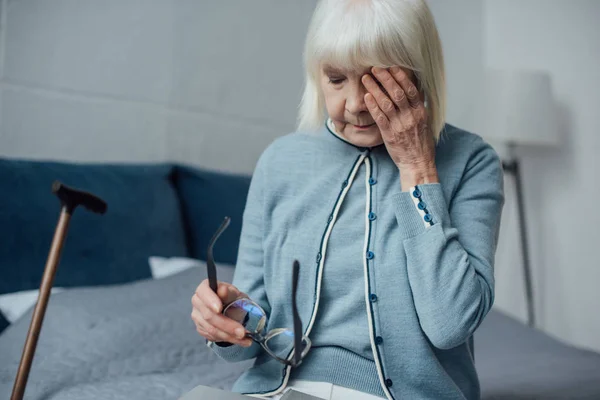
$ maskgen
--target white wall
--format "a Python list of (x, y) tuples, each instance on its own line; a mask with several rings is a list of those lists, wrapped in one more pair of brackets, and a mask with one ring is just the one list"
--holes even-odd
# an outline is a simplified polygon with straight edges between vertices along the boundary
[[(198, 1), (194, 0), (2, 0), (0, 34), (0, 156), (95, 161), (158, 161), (170, 159), (230, 171), (251, 172), (261, 151), (272, 139), (293, 129), (302, 83), (301, 56), (303, 40), (315, 0)], [(542, 68), (551, 72), (556, 97), (560, 104), (560, 126), (566, 140), (560, 150), (522, 149), (526, 204), (540, 328), (571, 343), (600, 350), (600, 303), (596, 288), (600, 278), (600, 262), (593, 252), (600, 236), (596, 231), (600, 221), (595, 208), (600, 202), (600, 182), (597, 175), (600, 139), (600, 30), (594, 18), (600, 15), (600, 2), (593, 0), (429, 0), (443, 40), (447, 68), (449, 97), (448, 121), (464, 128), (472, 128), (472, 111), (484, 66)], [(514, 193), (510, 177), (506, 181), (506, 203), (497, 260), (497, 286), (496, 307), (524, 320), (525, 313)]]
[[(600, 2), (596, 0), (505, 0), (485, 2), (484, 13), (485, 39), (484, 64), (489, 67), (542, 69), (550, 72), (553, 81), (554, 97), (558, 103), (558, 123), (564, 142), (560, 149), (521, 149), (522, 165), (532, 264), (539, 322), (544, 329), (558, 337), (588, 348), (600, 350), (600, 298), (598, 287), (600, 280), (600, 259), (598, 255), (600, 214), (594, 210), (600, 202), (599, 155), (600, 143), (600, 27), (597, 20), (600, 15)], [(517, 243), (516, 217), (512, 187), (507, 186), (508, 201), (503, 222), (503, 239), (498, 254), (498, 305), (513, 314), (524, 316), (520, 282), (520, 260)]]
[(172, 67), (170, 47), (173, 38), (167, 2), (126, 1), (118, 0), (97, 2), (70, 0), (12, 0), (2, 2), (4, 19), (2, 41), (4, 50), (1, 87), (2, 95), (2, 123), (0, 131), (0, 151), (2, 155), (33, 158), (55, 158), (71, 160), (110, 161), (126, 160), (137, 161), (162, 160), (166, 158), (165, 137), (167, 114), (164, 105), (169, 96)]
[(124, 161), (128, 162), (174, 160), (230, 171), (251, 172), (261, 151), (274, 138), (293, 130), (303, 77), (301, 71), (301, 49), (314, 1), (279, 0), (231, 1), (159, 0), (155, 1), (135, 0), (4, 0), (2, 4), (1, 61), (0, 156), (95, 161)]
[[(477, 98), (483, 67), (544, 69), (551, 74), (555, 100), (558, 104), (557, 121), (564, 141), (560, 149), (521, 148), (522, 167), (538, 327), (558, 338), (577, 345), (600, 351), (600, 296), (596, 285), (600, 280), (600, 262), (594, 251), (600, 240), (596, 227), (600, 224), (600, 213), (593, 211), (596, 204), (600, 204), (600, 183), (597, 153), (600, 149), (600, 48), (600, 28), (596, 20), (600, 13), (600, 2), (595, 0), (509, 0), (497, 1), (463, 0), (457, 1), (429, 0), (443, 41), (448, 78), (449, 122), (468, 129), (474, 126), (471, 109)], [(508, 176), (505, 181), (506, 201), (497, 256), (496, 281), (496, 308), (525, 321), (526, 314), (514, 181)], [(504, 154), (504, 149), (498, 146), (498, 151)]]
[(448, 98), (447, 120), (465, 129), (471, 129), (474, 122), (472, 110), (477, 100), (476, 95), (483, 72), (483, 66), (482, 61), (484, 52), (482, 36), (484, 30), (483, 23), (483, 2), (479, 0), (427, 0), (435, 19), (442, 42), (446, 69)]
[[(595, 229), (600, 223), (600, 214), (594, 211), (595, 205), (600, 203), (600, 183), (597, 153), (600, 149), (600, 48), (600, 30), (597, 19), (600, 14), (600, 2), (596, 0), (461, 0), (457, 1), (429, 0), (443, 41), (448, 78), (449, 122), (470, 130), (474, 125), (471, 109), (477, 98), (483, 67), (544, 69), (551, 74), (555, 100), (558, 104), (557, 121), (564, 142), (559, 149), (521, 148), (522, 168), (538, 327), (558, 338), (571, 343), (600, 351), (600, 297), (597, 285), (600, 280), (600, 262), (594, 251), (600, 242), (600, 234)], [(505, 179), (506, 199), (496, 263), (496, 308), (525, 321), (526, 312), (515, 193), (512, 180), (510, 176)], [(497, 146), (498, 152), (505, 153), (504, 148)]]

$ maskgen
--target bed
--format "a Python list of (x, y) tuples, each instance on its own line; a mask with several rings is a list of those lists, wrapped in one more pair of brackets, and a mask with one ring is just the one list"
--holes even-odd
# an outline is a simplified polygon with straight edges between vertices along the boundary
[[(129, 284), (70, 289), (53, 295), (39, 343), (26, 394), (26, 399), (69, 400), (104, 399), (109, 400), (154, 400), (175, 399), (199, 384), (227, 389), (252, 362), (227, 363), (215, 357), (197, 334), (189, 317), (191, 293), (205, 274), (203, 268), (192, 268), (162, 279), (149, 279)], [(567, 346), (496, 311), (492, 311), (476, 334), (475, 341), (477, 367), (479, 371), (484, 399), (600, 399), (600, 355)], [(10, 326), (0, 337), (0, 400), (9, 398), (30, 316), (26, 316)], [(234, 269), (219, 265), (218, 275), (225, 280), (231, 279)]]
[(521, 323), (497, 311), (491, 311), (475, 334), (475, 359), (482, 386), (482, 398), (487, 399), (600, 399), (600, 354), (569, 346)]
[[(72, 164), (0, 159), (0, 193), (11, 193), (0, 197), (0, 295), (37, 288), (58, 214), (58, 203), (49, 190), (54, 179), (60, 179), (67, 184), (101, 195), (108, 203), (108, 213), (100, 218), (80, 210), (74, 215), (54, 285), (66, 289), (51, 296), (24, 398), (34, 400), (134, 400), (175, 399), (199, 384), (227, 389), (252, 362), (229, 364), (216, 358), (196, 332), (190, 318), (190, 295), (205, 275), (205, 269), (197, 266), (156, 280), (147, 261), (149, 256), (204, 258), (207, 242), (225, 214), (232, 217), (232, 224), (220, 240), (214, 255), (219, 262), (235, 263), (243, 208), (250, 177), (230, 175), (170, 164), (144, 165)], [(565, 345), (496, 311), (492, 311), (475, 335), (475, 356), (484, 399), (600, 399), (600, 355)], [(14, 322), (0, 334), (0, 400), (9, 399), (32, 311)], [(220, 279), (231, 280), (234, 268), (221, 264), (218, 273)]]

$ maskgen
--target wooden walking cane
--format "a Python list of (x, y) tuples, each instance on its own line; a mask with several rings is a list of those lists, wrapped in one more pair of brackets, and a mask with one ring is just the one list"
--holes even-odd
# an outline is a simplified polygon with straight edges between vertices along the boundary
[(57, 181), (52, 185), (52, 190), (61, 201), (61, 210), (59, 220), (57, 225), (44, 271), (37, 302), (35, 306), (19, 366), (10, 400), (22, 400), (25, 390), (30, 370), (37, 344), (57, 267), (71, 217), (75, 209), (80, 205), (95, 213), (102, 214), (106, 212), (107, 206), (105, 202), (93, 194), (70, 188)]

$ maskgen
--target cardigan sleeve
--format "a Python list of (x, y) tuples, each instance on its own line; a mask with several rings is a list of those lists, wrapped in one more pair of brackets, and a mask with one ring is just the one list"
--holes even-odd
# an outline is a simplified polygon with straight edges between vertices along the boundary
[[(238, 256), (233, 281), (233, 285), (262, 307), (268, 317), (271, 309), (267, 297), (264, 284), (263, 253), (264, 200), (264, 195), (266, 168), (266, 156), (264, 152), (258, 163), (252, 178), (244, 211)], [(237, 345), (225, 345), (220, 343), (208, 342), (208, 346), (220, 357), (227, 361), (242, 361), (256, 357), (262, 349), (255, 341), (251, 346), (247, 348)]]
[[(408, 277), (421, 327), (433, 345), (441, 349), (449, 349), (464, 343), (475, 331), (492, 306), (494, 299), (494, 260), (497, 243), (502, 208), (504, 203), (502, 165), (495, 151), (481, 139), (477, 138), (458, 187), (451, 199), (446, 199), (440, 183), (420, 185), (412, 191), (399, 193), (394, 200), (396, 212), (407, 260)], [(430, 225), (427, 229), (422, 214), (415, 209), (414, 200), (417, 196), (424, 204)]]

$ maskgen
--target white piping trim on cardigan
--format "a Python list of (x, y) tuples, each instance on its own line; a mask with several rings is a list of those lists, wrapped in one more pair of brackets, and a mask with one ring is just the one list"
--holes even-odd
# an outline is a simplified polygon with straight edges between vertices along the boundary
[(369, 283), (368, 262), (366, 255), (368, 250), (368, 246), (370, 237), (370, 224), (369, 215), (371, 207), (371, 191), (372, 189), (369, 180), (371, 173), (371, 163), (370, 158), (367, 157), (365, 161), (366, 169), (366, 196), (365, 227), (365, 234), (363, 256), (365, 295), (365, 301), (368, 319), (369, 331), (371, 346), (381, 386), (389, 400), (394, 400), (385, 383), (385, 379), (383, 375), (383, 370), (379, 361), (379, 356), (376, 343), (375, 343), (373, 327), (373, 317), (371, 312), (370, 303)]
[[(318, 271), (316, 299), (313, 310), (310, 322), (304, 334), (305, 336), (309, 336), (315, 322), (320, 300), (320, 295), (323, 271), (324, 264), (328, 241), (340, 209), (345, 198), (351, 187), (357, 173), (361, 165), (367, 157), (364, 153), (356, 161), (351, 174), (348, 180), (348, 183), (340, 195), (334, 208), (333, 217), (327, 228), (320, 251), (321, 253), (321, 258), (319, 264)], [(278, 394), (286, 388), (289, 380), (291, 370), (291, 366), (286, 366), (285, 376), (282, 385), (273, 391), (268, 393), (260, 394), (262, 396), (270, 396)], [(293, 350), (288, 357), (288, 360), (293, 357)], [(371, 334), (371, 341), (373, 342)]]

